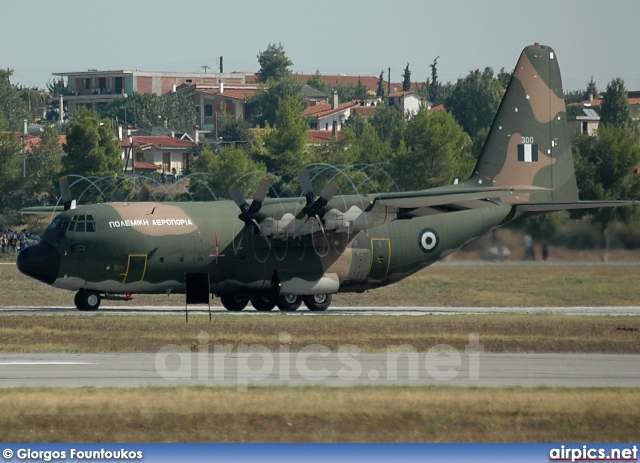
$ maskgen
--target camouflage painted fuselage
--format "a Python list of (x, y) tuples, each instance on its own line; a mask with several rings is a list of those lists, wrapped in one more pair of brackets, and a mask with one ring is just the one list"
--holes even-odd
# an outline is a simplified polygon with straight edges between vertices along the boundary
[[(238, 209), (232, 201), (201, 203), (114, 203), (79, 207), (59, 215), (44, 234), (43, 243), (54, 248), (61, 258), (53, 286), (70, 290), (84, 289), (116, 294), (143, 293), (184, 292), (184, 273), (209, 273), (212, 293), (268, 294), (278, 287), (281, 294), (304, 294), (335, 293), (339, 291), (361, 291), (395, 282), (427, 266), (468, 242), (485, 234), (503, 222), (512, 210), (509, 206), (489, 207), (394, 221), (383, 225), (354, 233), (334, 232), (318, 232), (294, 238), (270, 240), (270, 245), (251, 227), (237, 219)], [(272, 217), (299, 210), (303, 200), (267, 200), (263, 207), (264, 213)], [(368, 204), (371, 198), (346, 196), (335, 201), (337, 209), (347, 210), (350, 204)]]

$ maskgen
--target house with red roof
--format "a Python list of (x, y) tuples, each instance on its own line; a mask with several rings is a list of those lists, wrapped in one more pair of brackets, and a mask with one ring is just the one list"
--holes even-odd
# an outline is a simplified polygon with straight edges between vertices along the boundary
[(392, 93), (387, 96), (387, 99), (389, 106), (393, 106), (404, 114), (415, 115), (421, 107), (426, 107), (427, 111), (431, 109), (432, 105), (428, 100), (411, 91), (401, 91)]
[(303, 111), (303, 116), (309, 119), (311, 130), (320, 130), (336, 132), (341, 130), (343, 123), (350, 117), (352, 108), (358, 106), (358, 102), (354, 101), (339, 104), (337, 92), (335, 90), (331, 96), (331, 102), (327, 104), (312, 104)]
[(214, 86), (224, 82), (230, 85), (240, 85), (245, 84), (246, 73), (195, 73), (173, 72), (152, 72), (135, 70), (116, 70), (100, 71), (92, 69), (87, 71), (53, 73), (53, 75), (62, 78), (66, 78), (68, 91), (64, 96), (64, 104), (67, 108), (70, 116), (80, 105), (96, 111), (102, 106), (117, 98), (125, 97), (131, 93), (164, 95), (173, 92), (182, 85), (204, 85)]
[(254, 95), (258, 87), (256, 84), (227, 84), (220, 82), (219, 84), (213, 85), (197, 84), (185, 85), (176, 89), (176, 93), (185, 95), (193, 100), (196, 114), (196, 123), (202, 130), (215, 131), (217, 114), (228, 114), (232, 115), (237, 119), (247, 119), (246, 101)]
[(184, 139), (167, 136), (134, 136), (121, 140), (121, 147), (125, 173), (136, 175), (141, 171), (152, 172), (165, 172), (169, 174), (175, 169), (176, 173), (182, 175), (189, 167), (189, 155), (198, 144), (189, 139)]

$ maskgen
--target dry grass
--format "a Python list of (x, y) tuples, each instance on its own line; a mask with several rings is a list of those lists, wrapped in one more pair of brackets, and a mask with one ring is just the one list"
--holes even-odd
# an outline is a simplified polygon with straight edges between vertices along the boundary
[[(557, 263), (524, 263), (488, 264), (479, 262), (472, 265), (461, 264), (454, 262), (432, 266), (399, 283), (362, 294), (338, 294), (334, 299), (334, 306), (347, 305), (370, 306), (539, 306), (547, 307), (562, 306), (637, 306), (640, 301), (638, 286), (640, 279), (640, 261), (628, 262), (618, 265), (607, 265), (595, 263), (572, 265)], [(68, 307), (73, 305), (73, 293), (50, 287), (20, 274), (14, 265), (0, 265), (0, 306), (25, 306)], [(107, 302), (113, 306), (140, 305), (182, 305), (185, 297), (179, 295), (168, 297), (164, 295), (137, 295), (133, 302)]]
[(3, 418), (0, 422), (0, 436), (3, 441), (25, 442), (319, 442), (530, 442), (571, 441), (575, 442), (636, 441), (640, 418), (636, 409), (640, 399), (640, 390), (484, 389), (428, 388), (326, 388), (250, 389), (242, 393), (231, 389), (189, 388), (154, 389), (5, 390), (0, 397)]
[(200, 333), (207, 332), (209, 345), (226, 344), (234, 346), (260, 344), (275, 352), (281, 347), (280, 336), (283, 332), (291, 334), (290, 350), (295, 352), (311, 344), (321, 344), (334, 351), (346, 343), (357, 345), (364, 352), (385, 352), (389, 346), (408, 344), (423, 352), (439, 344), (448, 344), (461, 351), (469, 342), (469, 333), (478, 333), (485, 352), (520, 352), (636, 353), (640, 351), (640, 317), (570, 316), (544, 314), (532, 315), (472, 315), (404, 317), (370, 316), (366, 317), (324, 316), (240, 316), (216, 315), (211, 323), (205, 315), (191, 316), (188, 324), (179, 316), (155, 315), (126, 316), (98, 315), (88, 316), (33, 316), (12, 315), (0, 316), (0, 352), (155, 352), (169, 343), (197, 349)]

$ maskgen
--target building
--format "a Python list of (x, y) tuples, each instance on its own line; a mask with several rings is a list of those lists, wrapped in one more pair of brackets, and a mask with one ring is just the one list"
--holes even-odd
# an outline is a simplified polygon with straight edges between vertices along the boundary
[(68, 72), (54, 73), (52, 75), (67, 79), (68, 93), (63, 96), (68, 114), (71, 115), (80, 105), (96, 111), (114, 99), (122, 97), (134, 92), (142, 94), (155, 94), (160, 96), (176, 90), (179, 86), (196, 84), (205, 85), (217, 85), (221, 82), (232, 84), (245, 84), (245, 73), (190, 73), (133, 71), (127, 70), (105, 71), (90, 70), (82, 72)]
[(216, 85), (198, 84), (188, 84), (177, 88), (176, 93), (184, 95), (193, 100), (196, 114), (196, 124), (203, 130), (214, 133), (217, 125), (217, 115), (222, 114), (228, 114), (232, 115), (237, 119), (247, 119), (247, 100), (254, 95), (258, 87), (256, 84), (227, 84), (222, 82)]
[(331, 94), (331, 102), (327, 104), (312, 104), (303, 111), (303, 116), (309, 118), (311, 130), (322, 130), (336, 132), (341, 130), (343, 124), (350, 116), (352, 108), (358, 106), (358, 102), (354, 101), (339, 104), (338, 97), (336, 90)]
[(428, 100), (410, 91), (393, 92), (387, 96), (388, 105), (394, 107), (405, 114), (408, 114), (412, 116), (416, 114), (421, 107), (426, 107), (427, 111), (431, 109), (432, 105)]
[(567, 116), (567, 125), (569, 133), (573, 134), (578, 132), (583, 134), (594, 135), (599, 125), (600, 117), (596, 111), (590, 107), (581, 107), (578, 114), (570, 116)]
[[(588, 101), (567, 105), (567, 110), (574, 113), (567, 117), (569, 133), (573, 133), (577, 132), (590, 135), (594, 135), (599, 125), (600, 119), (600, 114), (603, 98), (595, 98), (591, 97)], [(640, 120), (640, 91), (628, 91), (627, 93), (632, 117), (636, 120)]]
[(189, 171), (189, 156), (197, 145), (189, 137), (179, 138), (167, 136), (139, 136), (133, 135), (121, 140), (121, 150), (125, 173), (138, 175), (140, 170), (148, 172), (164, 172), (168, 174), (173, 172), (182, 175)]

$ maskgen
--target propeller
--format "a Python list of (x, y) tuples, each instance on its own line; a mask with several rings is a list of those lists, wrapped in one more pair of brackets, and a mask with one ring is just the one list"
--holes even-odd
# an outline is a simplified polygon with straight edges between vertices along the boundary
[(252, 225), (256, 231), (260, 233), (265, 240), (269, 248), (271, 248), (271, 244), (268, 238), (261, 234), (261, 229), (259, 223), (261, 219), (260, 210), (268, 192), (270, 187), (269, 182), (265, 178), (262, 178), (254, 195), (253, 202), (249, 205), (236, 183), (230, 187), (229, 193), (232, 199), (239, 208), (241, 212), (238, 217), (238, 218), (244, 222), (246, 226)]
[(118, 188), (115, 188), (111, 193), (110, 203), (111, 202), (125, 202), (126, 200), (124, 196)]
[(138, 191), (135, 196), (134, 201), (137, 202), (144, 202), (148, 201), (150, 197), (151, 191), (150, 187), (147, 185), (143, 185)]
[[(336, 194), (341, 187), (333, 180), (324, 187), (319, 197), (315, 195), (309, 174), (304, 168), (298, 174), (299, 181), (302, 187), (303, 193), (306, 199), (306, 204), (301, 211), (310, 218), (315, 217), (324, 235), (324, 228), (321, 220), (326, 212), (325, 208), (328, 203)], [(307, 221), (305, 221), (294, 234), (296, 237), (304, 227)]]

